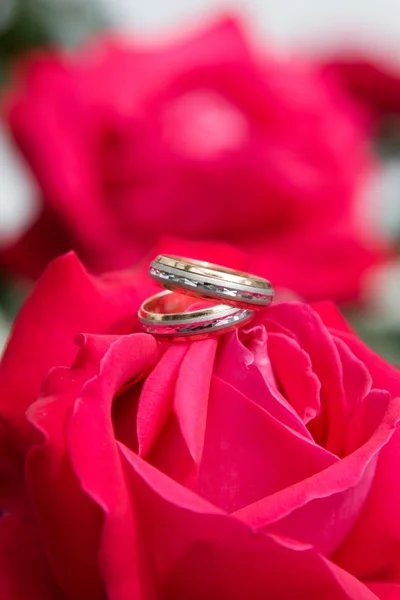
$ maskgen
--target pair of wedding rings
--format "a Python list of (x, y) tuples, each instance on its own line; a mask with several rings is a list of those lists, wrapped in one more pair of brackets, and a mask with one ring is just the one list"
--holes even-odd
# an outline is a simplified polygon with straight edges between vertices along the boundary
[[(145, 331), (157, 337), (184, 341), (187, 337), (197, 339), (223, 333), (246, 324), (254, 315), (255, 310), (268, 306), (272, 301), (274, 292), (269, 281), (256, 276), (202, 261), (166, 255), (160, 255), (150, 264), (149, 275), (166, 290), (147, 299), (142, 305), (138, 312), (139, 321)], [(201, 301), (201, 306), (194, 306), (193, 296)]]

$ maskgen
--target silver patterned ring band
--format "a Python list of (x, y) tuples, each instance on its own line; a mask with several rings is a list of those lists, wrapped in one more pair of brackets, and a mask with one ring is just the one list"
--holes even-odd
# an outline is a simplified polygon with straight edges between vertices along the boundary
[(201, 307), (191, 310), (190, 306), (194, 304), (194, 299), (168, 290), (159, 293), (149, 298), (143, 303), (138, 312), (138, 317), (144, 331), (153, 335), (158, 338), (164, 338), (179, 341), (187, 338), (200, 339), (229, 331), (245, 324), (253, 317), (255, 311), (219, 304), (215, 304), (205, 301), (201, 301)]
[(225, 304), (255, 310), (267, 306), (272, 302), (274, 293), (270, 282), (260, 277), (202, 261), (167, 255), (160, 255), (150, 264), (149, 275), (163, 287), (180, 293), (219, 301)]

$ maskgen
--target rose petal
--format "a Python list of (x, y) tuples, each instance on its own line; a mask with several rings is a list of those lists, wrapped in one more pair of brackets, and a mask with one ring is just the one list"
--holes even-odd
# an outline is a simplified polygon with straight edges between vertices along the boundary
[(147, 456), (162, 429), (165, 424), (173, 406), (173, 399), (174, 389), (180, 366), (188, 350), (187, 344), (169, 346), (151, 373), (147, 378), (143, 386), (139, 400), (137, 416), (137, 430), (139, 455), (143, 457)]
[(378, 579), (396, 579), (400, 579), (400, 516), (397, 508), (400, 504), (400, 479), (398, 475), (398, 468), (400, 456), (400, 433), (398, 429), (390, 442), (381, 450), (372, 487), (365, 504), (355, 525), (342, 545), (335, 554), (335, 561), (346, 570), (350, 570), (358, 577), (371, 580)]
[(16, 443), (14, 432), (7, 422), (7, 421), (0, 418), (0, 479), (1, 483), (0, 488), (0, 512), (4, 511), (29, 512), (29, 499), (26, 488), (24, 457)]
[(349, 455), (365, 443), (374, 433), (383, 419), (390, 401), (390, 396), (387, 392), (380, 390), (372, 390), (363, 400), (355, 410), (348, 424), (344, 449), (344, 456)]
[(207, 418), (208, 401), (214, 360), (217, 347), (217, 338), (197, 342), (190, 345), (181, 365), (174, 395), (174, 409), (183, 436), (187, 444), (190, 453), (196, 465), (200, 464), (203, 449)]
[(43, 208), (42, 212), (39, 218), (26, 233), (12, 244), (5, 247), (1, 246), (0, 253), (0, 267), (9, 275), (15, 275), (34, 280), (38, 278), (42, 273), (44, 268), (57, 256), (68, 252), (72, 245), (71, 241), (62, 224), (49, 209)]
[(89, 352), (85, 348), (79, 352), (73, 367), (53, 369), (47, 378), (43, 390), (43, 396), (31, 406), (28, 412), (28, 419), (42, 435), (45, 440), (31, 448), (26, 461), (26, 476), (29, 490), (42, 531), (53, 570), (59, 582), (69, 595), (79, 598), (96, 598), (103, 593), (103, 586), (98, 568), (97, 555), (101, 532), (102, 516), (94, 503), (84, 494), (71, 464), (66, 442), (68, 421), (75, 402), (86, 382), (98, 372), (100, 358), (97, 352), (93, 352), (92, 360), (87, 360)]
[(26, 432), (24, 414), (29, 405), (39, 396), (42, 381), (51, 367), (71, 364), (76, 353), (74, 336), (83, 331), (94, 333), (119, 333), (121, 329), (121, 322), (130, 317), (131, 323), (136, 323), (136, 310), (147, 294), (146, 284), (138, 288), (136, 278), (123, 272), (96, 278), (89, 275), (74, 254), (70, 253), (50, 264), (21, 310), (16, 320), (11, 337), (0, 366), (0, 412)]
[[(132, 495), (136, 498), (135, 506), (141, 525), (140, 545), (143, 558), (154, 567), (155, 594), (164, 598), (185, 598), (219, 600), (226, 597), (232, 600), (276, 598), (294, 598), (298, 599), (323, 598), (327, 600), (376, 600), (375, 596), (360, 582), (308, 548), (286, 543), (277, 536), (268, 536), (256, 533), (238, 520), (225, 515), (197, 495), (181, 486), (147, 463), (124, 446), (119, 444), (128, 466), (127, 476)], [(113, 591), (109, 586), (109, 598), (115, 598)]]
[(392, 366), (380, 356), (363, 343), (353, 330), (349, 326), (342, 316), (332, 303), (317, 303), (312, 305), (314, 310), (320, 315), (326, 325), (334, 335), (344, 341), (347, 346), (358, 359), (363, 362), (371, 377), (372, 377), (372, 387), (388, 391), (394, 396), (400, 396), (400, 370)]
[(204, 451), (199, 476), (198, 490), (201, 495), (228, 512), (232, 512), (249, 504), (294, 484), (335, 463), (337, 459), (327, 451), (290, 430), (259, 406), (230, 385), (214, 375), (212, 379)]
[(400, 397), (400, 370), (391, 365), (365, 345), (358, 337), (353, 334), (342, 332), (339, 333), (335, 332), (345, 343), (356, 357), (362, 361), (368, 370), (372, 378), (372, 386), (379, 389), (386, 390), (393, 396)]
[(100, 362), (98, 374), (88, 381), (75, 402), (72, 414), (69, 420), (67, 436), (69, 453), (74, 470), (82, 489), (103, 511), (102, 546), (99, 561), (104, 581), (117, 589), (115, 598), (141, 597), (140, 592), (146, 597), (145, 590), (152, 587), (151, 573), (144, 574), (140, 570), (140, 557), (138, 553), (136, 524), (115, 439), (111, 415), (111, 409), (114, 395), (121, 385), (152, 363), (157, 356), (157, 345), (153, 337), (146, 334), (135, 334), (128, 336), (122, 336), (112, 343)]
[(332, 452), (338, 453), (342, 447), (346, 410), (346, 401), (343, 383), (343, 370), (338, 351), (328, 331), (319, 316), (308, 305), (298, 302), (284, 302), (270, 306), (267, 316), (270, 330), (288, 334), (293, 336), (310, 357), (313, 371), (321, 383), (321, 403), (322, 413), (308, 425), (318, 442)]
[[(384, 259), (389, 257), (392, 252), (388, 244), (380, 240), (371, 240), (369, 246), (352, 227), (349, 221), (345, 221), (337, 214), (331, 222), (313, 220), (307, 227), (296, 230), (279, 231), (279, 235), (247, 238), (241, 247), (251, 258), (251, 271), (272, 281), (274, 285), (296, 291), (299, 298), (305, 298), (310, 301), (328, 298), (342, 304), (358, 301), (362, 298), (364, 279), (373, 267), (381, 264)], [(288, 169), (287, 160), (281, 162)]]
[(372, 383), (372, 379), (370, 374), (364, 363), (355, 356), (344, 342), (339, 338), (333, 335), (333, 339), (339, 354), (342, 366), (343, 376), (343, 383), (345, 391), (346, 401), (346, 415), (350, 416), (356, 411), (360, 404), (367, 396), (371, 389)]
[[(97, 599), (103, 595), (103, 583), (99, 574), (98, 553), (104, 517), (100, 508), (104, 508), (96, 495), (89, 495), (80, 480), (80, 470), (73, 464), (78, 453), (80, 468), (85, 468), (89, 462), (106, 487), (111, 484), (112, 476), (103, 478), (107, 462), (98, 469), (98, 465), (105, 452), (113, 453), (104, 443), (109, 438), (112, 450), (115, 446), (111, 417), (112, 391), (107, 396), (106, 385), (115, 392), (124, 380), (142, 369), (157, 356), (157, 345), (154, 339), (146, 334), (135, 334), (128, 336), (117, 337), (107, 336), (86, 336), (79, 339), (82, 346), (72, 367), (54, 369), (47, 378), (41, 399), (29, 408), (29, 420), (43, 434), (44, 442), (32, 448), (28, 455), (26, 468), (29, 489), (45, 540), (50, 562), (57, 579), (71, 598)], [(111, 432), (103, 438), (101, 427), (105, 401), (109, 403), (108, 425)], [(84, 481), (90, 486), (90, 470)], [(87, 413), (85, 409), (90, 402), (94, 404)], [(93, 457), (93, 446), (97, 453)]]
[(400, 600), (400, 583), (390, 582), (386, 582), (367, 582), (368, 588), (381, 600)]
[[(231, 385), (246, 396), (254, 401), (271, 414), (275, 418), (290, 429), (312, 441), (311, 435), (295, 411), (279, 391), (273, 376), (266, 378), (261, 372), (255, 362), (253, 353), (245, 346), (238, 336), (236, 331), (220, 337), (214, 370), (214, 374)], [(264, 352), (267, 356), (267, 346)]]
[(40, 531), (30, 523), (20, 520), (13, 516), (9, 515), (0, 517), (0, 597), (6, 600), (20, 600), (24, 599), (35, 600), (62, 600), (67, 598), (57, 584), (49, 567), (45, 551), (43, 547)]
[(359, 51), (349, 48), (345, 49), (341, 48), (341, 51), (325, 58), (321, 66), (325, 74), (339, 81), (346, 91), (366, 106), (375, 121), (387, 115), (391, 116), (400, 114), (400, 74), (396, 62), (389, 60), (385, 60), (379, 52)]
[(268, 343), (268, 353), (274, 365), (274, 370), (277, 377), (284, 396), (291, 404), (305, 424), (316, 417), (321, 412), (320, 395), (321, 384), (313, 371), (310, 359), (306, 352), (301, 348), (297, 341), (282, 334), (276, 333), (270, 333)]
[(361, 583), (352, 575), (342, 569), (332, 562), (325, 559), (325, 563), (335, 578), (338, 584), (345, 590), (348, 597), (354, 600), (380, 600), (380, 598), (370, 591), (368, 586)]
[(324, 323), (329, 329), (346, 333), (356, 336), (354, 331), (344, 317), (334, 302), (326, 301), (321, 301), (319, 302), (314, 302), (310, 305), (314, 311), (318, 313)]
[[(310, 477), (244, 508), (234, 514), (253, 527), (261, 528), (311, 544), (317, 549), (325, 553), (330, 553), (341, 543), (359, 516), (372, 485), (376, 486), (376, 479), (379, 468), (375, 468), (381, 455), (391, 447), (397, 437), (396, 426), (400, 419), (400, 400), (392, 400), (387, 406), (382, 422), (369, 440), (352, 454)], [(362, 553), (356, 551), (354, 545), (351, 546), (353, 552), (363, 556), (365, 546), (361, 544), (356, 547), (364, 549)], [(364, 530), (365, 535), (370, 536), (370, 530), (367, 525)], [(388, 502), (392, 507), (393, 495)], [(348, 570), (354, 574), (353, 565)], [(387, 486), (383, 493), (387, 494)]]
[(268, 337), (267, 331), (264, 325), (253, 320), (238, 332), (243, 345), (251, 352), (252, 360), (262, 374), (265, 380), (266, 380), (276, 387), (276, 381), (270, 358), (267, 351)]

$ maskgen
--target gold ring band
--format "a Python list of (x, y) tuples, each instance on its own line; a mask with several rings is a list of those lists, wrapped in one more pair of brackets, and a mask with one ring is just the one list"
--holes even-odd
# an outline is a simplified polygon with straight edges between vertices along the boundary
[(168, 255), (159, 255), (150, 265), (150, 276), (167, 289), (188, 295), (217, 300), (223, 303), (244, 308), (255, 309), (267, 306), (272, 302), (274, 293), (270, 282), (261, 277), (203, 261)]
[(196, 336), (197, 338), (224, 332), (237, 327), (249, 321), (253, 317), (254, 311), (231, 306), (206, 302), (207, 306), (190, 311), (190, 307), (193, 303), (193, 298), (170, 291), (163, 291), (149, 298), (143, 303), (138, 312), (139, 321), (145, 331), (157, 337), (179, 339)]

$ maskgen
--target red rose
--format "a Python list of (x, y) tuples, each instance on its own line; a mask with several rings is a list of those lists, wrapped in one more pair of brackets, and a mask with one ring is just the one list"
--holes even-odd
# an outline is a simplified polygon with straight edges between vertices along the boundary
[(342, 86), (358, 101), (367, 107), (371, 115), (376, 119), (387, 116), (391, 117), (400, 114), (400, 72), (398, 64), (391, 63), (369, 53), (349, 51), (326, 59), (322, 66), (325, 73), (336, 80)]
[(382, 250), (361, 234), (354, 206), (371, 161), (366, 149), (366, 124), (339, 87), (326, 82), (316, 67), (259, 54), (247, 40), (238, 23), (227, 18), (186, 39), (156, 47), (142, 46), (119, 39), (103, 39), (77, 53), (49, 53), (26, 60), (8, 98), (6, 119), (19, 146), (33, 170), (43, 194), (44, 215), (18, 244), (2, 252), (2, 265), (35, 275), (50, 257), (73, 247), (93, 272), (129, 266), (150, 249), (161, 234), (186, 238), (224, 240), (251, 253), (252, 269), (307, 298), (331, 297), (343, 301), (358, 297), (364, 272), (380, 259)]
[(0, 592), (3, 599), (57, 600), (194, 599), (377, 599), (400, 598), (400, 478), (400, 433), (395, 429), (400, 417), (400, 373), (366, 348), (330, 304), (311, 307), (298, 302), (273, 304), (244, 329), (200, 342), (158, 345), (152, 336), (137, 331), (135, 312), (142, 297), (150, 292), (132, 271), (97, 277), (89, 276), (74, 255), (68, 255), (50, 264), (19, 316), (0, 368), (1, 460), (0, 505), (9, 513), (0, 519)]

